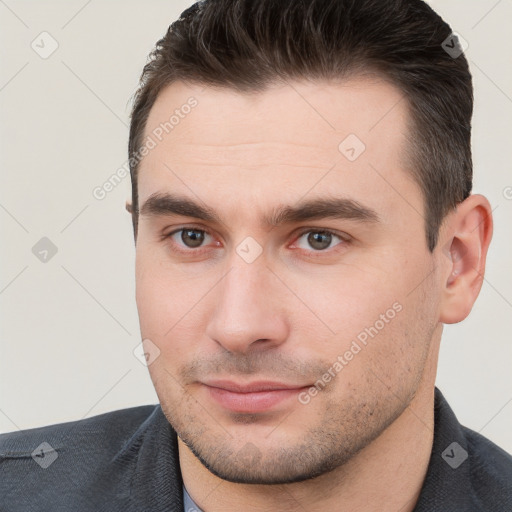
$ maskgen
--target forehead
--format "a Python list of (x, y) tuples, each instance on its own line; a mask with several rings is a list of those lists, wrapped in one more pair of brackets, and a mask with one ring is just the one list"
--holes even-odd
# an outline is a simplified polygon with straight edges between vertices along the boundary
[(215, 88), (178, 82), (167, 87), (160, 93), (149, 115), (144, 136), (153, 140), (155, 145), (142, 160), (139, 169), (139, 204), (156, 192), (177, 192), (205, 200), (212, 207), (245, 206), (295, 202), (306, 194), (319, 195), (336, 191), (343, 195), (391, 209), (400, 195), (420, 194), (411, 178), (403, 158), (408, 122), (407, 104), (400, 90), (379, 77), (356, 77), (342, 82), (293, 82), (270, 86), (265, 91), (254, 93), (240, 93), (227, 88)]
[[(231, 145), (256, 142), (293, 143), (304, 147), (321, 146), (330, 151), (328, 157), (339, 156), (337, 143), (344, 134), (355, 133), (366, 143), (375, 147), (374, 139), (384, 137), (399, 143), (395, 135), (389, 133), (389, 127), (405, 128), (407, 116), (407, 102), (399, 89), (376, 75), (366, 75), (338, 82), (292, 82), (270, 85), (265, 91), (241, 93), (231, 89), (188, 84), (177, 82), (163, 89), (158, 96), (149, 114), (145, 129), (145, 136), (163, 128), (161, 145), (191, 143), (199, 145), (206, 143)], [(196, 106), (189, 107), (190, 102)]]

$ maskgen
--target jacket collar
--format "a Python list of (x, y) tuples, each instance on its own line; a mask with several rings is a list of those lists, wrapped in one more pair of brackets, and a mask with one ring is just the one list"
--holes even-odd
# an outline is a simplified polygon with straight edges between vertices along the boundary
[(471, 451), (464, 431), (440, 390), (436, 387), (435, 392), (434, 421), (434, 436), (431, 456), (425, 480), (414, 512), (423, 512), (446, 511), (452, 510), (477, 512), (481, 510), (471, 484)]
[(127, 501), (129, 505), (125, 511), (142, 512), (183, 512), (182, 478), (179, 463), (177, 436), (164, 414), (160, 405), (156, 405), (152, 413), (133, 435), (120, 452), (116, 454), (113, 462), (117, 467), (122, 466), (125, 470), (125, 482), (127, 489)]

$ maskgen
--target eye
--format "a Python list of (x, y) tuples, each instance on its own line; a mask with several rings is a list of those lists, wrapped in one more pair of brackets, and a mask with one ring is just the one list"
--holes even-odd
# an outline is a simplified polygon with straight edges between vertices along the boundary
[(313, 249), (316, 252), (320, 252), (338, 245), (340, 245), (340, 243), (332, 245), (333, 241), (337, 239), (342, 243), (348, 243), (348, 237), (344, 237), (328, 230), (311, 230), (300, 233), (295, 243), (300, 249), (309, 250)]
[(170, 233), (165, 237), (171, 239), (173, 243), (182, 248), (189, 249), (195, 249), (200, 248), (205, 241), (212, 237), (206, 231), (195, 228), (187, 227), (189, 228), (181, 228)]

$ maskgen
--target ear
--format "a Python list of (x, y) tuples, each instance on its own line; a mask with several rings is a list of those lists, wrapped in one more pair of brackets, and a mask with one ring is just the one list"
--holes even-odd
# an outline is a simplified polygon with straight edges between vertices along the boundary
[(492, 236), (493, 223), (492, 218), (492, 211), (489, 201), (482, 195), (472, 195), (458, 205), (456, 211), (448, 215), (443, 227), (442, 255), (440, 257), (444, 259), (443, 269), (443, 288), (442, 293), (440, 321), (447, 324), (460, 322), (468, 316), (479, 293), (483, 282), (487, 252)]
[(137, 230), (138, 226), (137, 217), (134, 213), (133, 205), (132, 201), (127, 199), (125, 205), (126, 211), (131, 215), (132, 219), (132, 223), (134, 235), (134, 240), (136, 245), (137, 239)]

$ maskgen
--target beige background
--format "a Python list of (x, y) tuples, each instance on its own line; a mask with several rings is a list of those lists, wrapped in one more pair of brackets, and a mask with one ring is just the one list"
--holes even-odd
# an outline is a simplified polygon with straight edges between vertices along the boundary
[[(146, 369), (131, 352), (140, 341), (134, 295), (134, 248), (129, 216), (124, 212), (124, 203), (130, 192), (128, 177), (101, 202), (91, 192), (126, 162), (129, 102), (148, 52), (170, 24), (191, 1), (28, 1), (0, 0), (0, 166), (1, 170), (0, 205), (1, 254), (0, 269), (0, 432), (83, 418), (123, 407), (158, 402)], [(512, 178), (511, 167), (512, 125), (512, 37), (508, 20), (512, 19), (511, 0), (437, 0), (430, 3), (470, 45), (466, 52), (474, 75), (476, 107), (473, 135), (476, 192), (485, 193), (495, 209), (495, 236), (489, 257), (487, 275), (480, 297), (470, 317), (460, 325), (447, 326), (442, 344), (438, 383), (463, 424), (479, 431), (512, 453), (512, 380), (511, 376), (512, 280), (511, 262)], [(49, 238), (59, 251), (45, 263), (36, 258), (31, 249), (43, 236)], [(45, 37), (44, 51), (51, 50), (52, 38), (38, 35), (45, 30), (59, 44), (56, 51), (45, 60), (30, 47)]]

